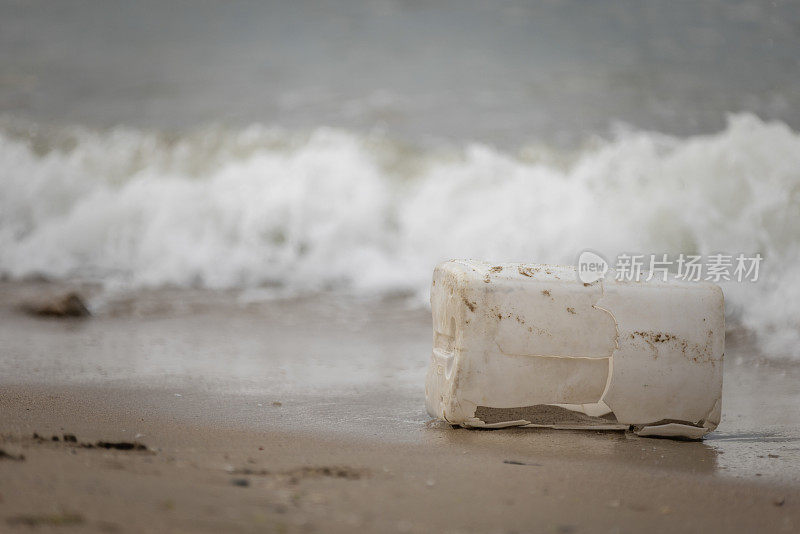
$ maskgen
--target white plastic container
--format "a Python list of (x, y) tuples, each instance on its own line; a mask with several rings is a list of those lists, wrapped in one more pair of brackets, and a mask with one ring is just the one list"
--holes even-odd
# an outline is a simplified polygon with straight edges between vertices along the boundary
[(724, 340), (724, 308), (722, 291), (717, 285), (676, 281), (620, 282), (608, 277), (589, 284), (578, 281), (574, 267), (527, 264), (492, 264), (476, 261), (448, 261), (435, 267), (431, 292), (434, 336), (432, 355), (426, 381), (426, 404), (429, 415), (465, 427), (496, 428), (511, 426), (541, 426), (555, 428), (630, 429), (641, 435), (698, 439), (716, 427), (720, 421)]

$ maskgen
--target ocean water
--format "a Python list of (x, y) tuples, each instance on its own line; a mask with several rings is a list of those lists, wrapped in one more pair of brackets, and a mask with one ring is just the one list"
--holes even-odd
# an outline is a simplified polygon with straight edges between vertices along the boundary
[(552, 1), (541, 3), (364, 2), (344, 0), (323, 6), (302, 2), (2, 2), (0, 35), (0, 275), (14, 279), (31, 276), (98, 281), (110, 287), (194, 286), (241, 289), (246, 299), (331, 291), (362, 295), (409, 294), (413, 303), (424, 303), (434, 264), (455, 257), (571, 264), (586, 247), (613, 259), (618, 253), (761, 254), (764, 258), (758, 283), (725, 283), (729, 324), (754, 331), (766, 355), (800, 359), (800, 283), (795, 275), (800, 257), (800, 97), (798, 4), (782, 2), (719, 2), (689, 3)]
[(370, 294), (416, 293), (423, 302), (435, 262), (458, 257), (574, 264), (577, 254), (587, 246), (613, 259), (619, 252), (763, 255), (758, 282), (726, 283), (730, 319), (760, 332), (769, 353), (797, 355), (800, 289), (796, 276), (800, 253), (800, 135), (782, 123), (763, 121), (751, 115), (735, 115), (724, 130), (716, 134), (679, 138), (644, 132), (625, 132), (614, 139), (566, 156), (539, 148), (512, 153), (476, 143), (432, 149), (413, 149), (379, 135), (366, 136), (324, 127), (303, 135), (257, 126), (234, 131), (210, 128), (176, 139), (128, 128), (102, 132), (71, 128), (49, 137), (0, 132), (0, 159), (4, 164), (0, 186), (0, 272), (15, 278), (34, 275), (95, 280), (118, 286), (203, 286), (217, 288), (263, 288), (263, 295), (288, 295), (330, 290)]

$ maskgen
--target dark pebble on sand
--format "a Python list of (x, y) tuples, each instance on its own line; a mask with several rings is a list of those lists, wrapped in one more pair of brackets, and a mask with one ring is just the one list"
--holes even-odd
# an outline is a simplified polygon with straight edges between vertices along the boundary
[(231, 484), (235, 486), (242, 487), (249, 487), (250, 483), (249, 479), (243, 478), (235, 478), (231, 480)]
[(503, 460), (503, 463), (513, 465), (518, 465), (535, 466), (539, 466), (542, 464), (534, 463), (527, 463), (515, 460)]
[(87, 317), (91, 315), (89, 310), (81, 296), (73, 292), (44, 301), (26, 303), (22, 305), (23, 310), (32, 315), (43, 317), (55, 317), (59, 318), (72, 317)]
[(21, 454), (17, 455), (16, 455), (9, 453), (2, 449), (0, 449), (0, 460), (6, 459), (16, 461), (21, 461), (25, 460), (25, 456)]
[(99, 448), (111, 449), (120, 450), (135, 450), (140, 451), (147, 450), (146, 446), (138, 442), (111, 442), (99, 441), (94, 445)]

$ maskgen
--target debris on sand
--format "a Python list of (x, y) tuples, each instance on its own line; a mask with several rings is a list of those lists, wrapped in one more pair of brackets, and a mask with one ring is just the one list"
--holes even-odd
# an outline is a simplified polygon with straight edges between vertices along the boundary
[(640, 436), (698, 441), (718, 426), (721, 415), (724, 339), (724, 302), (722, 290), (714, 284), (682, 284), (680, 280), (627, 283), (614, 278), (585, 286), (575, 267), (528, 264), (505, 264), (502, 277), (491, 277), (492, 285), (485, 284), (484, 277), (498, 266), (475, 260), (452, 260), (439, 264), (434, 270), (431, 294), (433, 326), (433, 350), (426, 377), (426, 408), (429, 415), (444, 422), (474, 429), (496, 429), (508, 427), (536, 427), (568, 430), (631, 431)]
[(282, 474), (296, 479), (309, 478), (319, 478), (323, 477), (340, 478), (351, 480), (356, 480), (362, 478), (368, 474), (366, 470), (354, 468), (346, 466), (305, 466), (283, 472)]
[(21, 308), (28, 314), (41, 317), (68, 318), (69, 317), (89, 317), (91, 314), (83, 299), (78, 293), (70, 292), (68, 294), (54, 297), (49, 299), (35, 302), (24, 303)]
[(18, 455), (12, 454), (0, 448), (0, 460), (4, 460), (23, 461), (25, 460), (25, 456), (21, 454)]
[(63, 512), (56, 514), (27, 514), (14, 516), (7, 518), (7, 523), (11, 525), (21, 525), (33, 527), (44, 526), (63, 526), (80, 525), (85, 522), (84, 518), (81, 514), (68, 512)]
[(231, 480), (231, 484), (235, 486), (242, 487), (248, 487), (250, 486), (250, 482), (248, 479), (244, 478), (235, 478)]
[(363, 478), (369, 475), (368, 470), (344, 466), (303, 466), (297, 468), (281, 471), (271, 471), (264, 469), (241, 468), (228, 470), (231, 474), (240, 475), (271, 476), (288, 480), (293, 485), (303, 479), (312, 478), (338, 478), (342, 479), (355, 480)]
[[(138, 441), (121, 441), (115, 442), (111, 441), (79, 442), (75, 434), (66, 433), (62, 435), (63, 443), (69, 445), (87, 449), (92, 449), (97, 448), (102, 449), (126, 451), (151, 451), (146, 445)], [(56, 442), (61, 442), (58, 436), (52, 436), (49, 440), (35, 432), (32, 435), (33, 440), (40, 443), (47, 441)]]
[(111, 442), (99, 441), (94, 444), (83, 444), (82, 446), (89, 448), (95, 447), (99, 448), (129, 451), (131, 450), (136, 451), (145, 451), (149, 448), (140, 442), (128, 442), (124, 441), (120, 442)]
[(529, 463), (516, 460), (513, 460), (507, 459), (502, 461), (505, 464), (513, 465), (528, 466), (541, 466), (541, 464), (537, 463)]

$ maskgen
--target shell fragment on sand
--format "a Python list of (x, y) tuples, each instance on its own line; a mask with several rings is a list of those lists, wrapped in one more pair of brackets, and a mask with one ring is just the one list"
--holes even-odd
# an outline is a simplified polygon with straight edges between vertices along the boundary
[(557, 428), (632, 429), (639, 435), (698, 439), (718, 426), (721, 413), (722, 373), (725, 328), (723, 296), (719, 287), (713, 284), (670, 281), (624, 282), (608, 277), (587, 285), (579, 280), (573, 267), (527, 264), (492, 264), (476, 261), (448, 261), (435, 267), (431, 292), (433, 323), (433, 350), (426, 380), (426, 405), (429, 415), (464, 427), (497, 428), (509, 426), (528, 426)]

